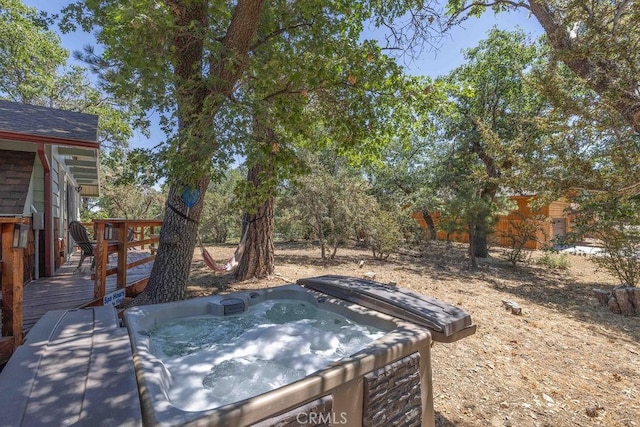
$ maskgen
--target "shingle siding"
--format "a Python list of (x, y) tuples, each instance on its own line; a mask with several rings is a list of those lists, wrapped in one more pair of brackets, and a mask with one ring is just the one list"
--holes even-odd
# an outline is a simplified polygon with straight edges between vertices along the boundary
[(26, 200), (33, 171), (35, 157), (35, 153), (31, 152), (14, 151), (0, 150), (0, 214), (11, 215), (20, 215), (23, 213)]

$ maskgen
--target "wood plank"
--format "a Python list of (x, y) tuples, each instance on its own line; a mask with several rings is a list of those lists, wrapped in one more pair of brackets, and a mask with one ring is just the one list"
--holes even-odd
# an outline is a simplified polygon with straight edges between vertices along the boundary
[(22, 341), (23, 298), (23, 249), (12, 249), (14, 224), (3, 223), (2, 226), (2, 254), (3, 259), (2, 278), (2, 336), (14, 336), (14, 345), (19, 345)]
[(126, 296), (129, 297), (134, 297), (141, 293), (146, 287), (148, 283), (149, 279), (149, 277), (145, 277), (127, 286), (126, 291)]
[(130, 263), (126, 264), (128, 269), (132, 269), (141, 265), (151, 262), (155, 261), (155, 255), (152, 255), (145, 258), (139, 259)]
[(12, 354), (14, 349), (14, 342), (13, 337), (0, 337), (0, 366), (8, 361)]
[[(94, 299), (94, 283), (89, 272), (83, 274), (73, 273), (80, 254), (74, 253), (69, 261), (59, 271), (66, 272), (55, 277), (43, 278), (31, 282), (24, 287), (24, 304), (23, 327), (25, 332), (30, 330), (40, 317), (50, 310), (56, 310), (77, 308), (85, 305)], [(141, 264), (130, 270), (127, 279), (128, 285), (142, 281), (147, 280), (154, 263)], [(149, 257), (149, 252), (130, 250), (127, 254), (128, 261), (132, 262)], [(106, 277), (105, 284), (105, 293), (110, 293), (116, 290), (116, 276)], [(109, 261), (115, 262), (115, 258)]]

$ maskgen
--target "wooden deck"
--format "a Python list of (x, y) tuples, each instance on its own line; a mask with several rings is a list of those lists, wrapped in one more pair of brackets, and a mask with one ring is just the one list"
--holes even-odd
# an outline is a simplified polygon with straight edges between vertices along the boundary
[[(47, 311), (54, 310), (77, 308), (93, 300), (94, 296), (94, 281), (91, 277), (90, 261), (87, 257), (80, 271), (75, 272), (79, 259), (79, 253), (74, 253), (68, 262), (56, 272), (56, 276), (38, 279), (25, 285), (23, 299), (23, 331), (28, 332), (31, 328)], [(153, 262), (149, 262), (129, 269), (127, 273), (127, 284), (133, 283), (150, 275)], [(150, 253), (139, 250), (129, 250), (127, 258), (128, 263), (147, 257)], [(106, 286), (106, 293), (116, 291), (116, 275), (107, 277)], [(117, 255), (113, 253), (109, 259), (109, 267), (115, 266)]]

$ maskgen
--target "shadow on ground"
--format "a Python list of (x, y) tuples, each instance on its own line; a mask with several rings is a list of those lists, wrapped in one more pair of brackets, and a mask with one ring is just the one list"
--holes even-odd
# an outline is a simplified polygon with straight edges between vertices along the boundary
[[(288, 265), (303, 268), (316, 268), (329, 271), (333, 268), (355, 266), (365, 260), (365, 266), (362, 271), (384, 269), (418, 275), (426, 280), (451, 281), (464, 284), (472, 280), (481, 281), (500, 292), (510, 295), (515, 299), (541, 305), (596, 326), (593, 330), (598, 333), (607, 334), (606, 329), (617, 330), (636, 341), (640, 341), (640, 317), (629, 318), (611, 313), (604, 307), (599, 306), (591, 293), (594, 288), (608, 288), (600, 282), (586, 280), (580, 281), (566, 271), (551, 269), (537, 264), (524, 264), (515, 268), (500, 256), (500, 250), (494, 251), (489, 259), (479, 261), (478, 268), (472, 269), (466, 253), (468, 246), (436, 241), (431, 241), (419, 252), (402, 253), (384, 261), (374, 259), (369, 251), (359, 248), (354, 251), (339, 250), (335, 259), (322, 262), (319, 246), (306, 243), (281, 243), (276, 245), (276, 267)], [(194, 260), (190, 281), (199, 290), (189, 296), (208, 295), (230, 290), (251, 289), (251, 284), (236, 283), (232, 273), (216, 274), (207, 268), (201, 260)], [(477, 295), (477, 292), (458, 284), (460, 293)], [(573, 258), (575, 262), (588, 262), (587, 257)]]

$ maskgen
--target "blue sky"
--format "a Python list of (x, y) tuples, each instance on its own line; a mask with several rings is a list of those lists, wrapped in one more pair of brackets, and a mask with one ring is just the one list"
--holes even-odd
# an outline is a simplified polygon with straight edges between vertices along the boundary
[[(446, 74), (464, 61), (462, 50), (476, 46), (478, 42), (484, 38), (488, 30), (495, 26), (502, 29), (512, 30), (518, 27), (533, 37), (537, 37), (544, 32), (535, 17), (530, 17), (526, 9), (515, 12), (496, 15), (491, 12), (487, 12), (480, 18), (469, 19), (460, 27), (454, 29), (440, 41), (437, 49), (425, 50), (416, 58), (409, 60), (405, 58), (400, 61), (406, 68), (409, 74), (418, 75), (436, 76)], [(72, 34), (60, 34), (63, 46), (71, 52), (82, 49), (84, 45), (91, 44), (94, 39), (90, 34), (77, 32)], [(23, 0), (23, 4), (52, 13), (55, 13), (73, 0)], [(158, 129), (152, 129), (152, 136), (156, 142), (150, 142), (140, 135), (135, 136), (131, 142), (132, 146), (144, 146), (149, 147), (155, 145), (158, 140), (163, 140), (163, 133)]]

